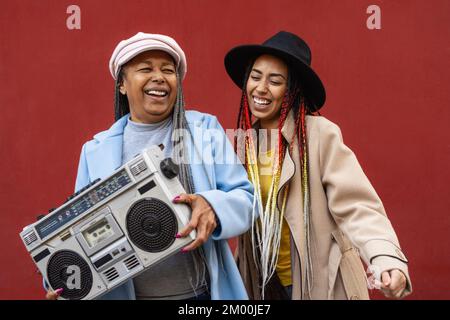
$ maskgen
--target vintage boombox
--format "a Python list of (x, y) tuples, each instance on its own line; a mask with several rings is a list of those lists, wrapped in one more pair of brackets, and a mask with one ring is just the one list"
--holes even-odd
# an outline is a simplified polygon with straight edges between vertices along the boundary
[(63, 288), (61, 299), (94, 299), (108, 292), (119, 285), (180, 250), (194, 240), (195, 232), (184, 238), (176, 238), (176, 234), (189, 222), (191, 211), (187, 205), (171, 203), (174, 197), (185, 191), (178, 178), (178, 166), (169, 158), (165, 158), (161, 149), (157, 146), (152, 146), (116, 170), (108, 177), (102, 180), (98, 179), (69, 197), (64, 204), (36, 222), (25, 227), (20, 235), (31, 257), (51, 289)]

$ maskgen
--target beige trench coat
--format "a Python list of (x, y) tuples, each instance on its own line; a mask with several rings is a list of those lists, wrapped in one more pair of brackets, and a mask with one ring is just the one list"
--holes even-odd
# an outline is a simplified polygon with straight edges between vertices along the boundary
[[(381, 200), (365, 175), (354, 154), (343, 142), (339, 127), (322, 116), (306, 116), (307, 133), (309, 153), (311, 203), (311, 248), (313, 283), (312, 292), (306, 292), (305, 279), (305, 262), (306, 243), (303, 231), (304, 227), (299, 156), (299, 149), (294, 147), (293, 154), (286, 153), (283, 163), (278, 195), (278, 209), (281, 206), (283, 190), (289, 183), (289, 192), (286, 206), (285, 217), (291, 231), (291, 261), (293, 286), (292, 299), (368, 299), (367, 278), (361, 258), (367, 266), (371, 265), (378, 274), (393, 269), (399, 269), (406, 275), (407, 285), (402, 297), (412, 292), (412, 288), (407, 266), (408, 262), (400, 247), (396, 234), (386, 214)], [(237, 262), (246, 287), (251, 299), (259, 299), (257, 275), (249, 244), (249, 232), (238, 239)], [(281, 132), (287, 141), (292, 139), (295, 128), (292, 110), (288, 116)], [(299, 146), (296, 140), (294, 145)]]

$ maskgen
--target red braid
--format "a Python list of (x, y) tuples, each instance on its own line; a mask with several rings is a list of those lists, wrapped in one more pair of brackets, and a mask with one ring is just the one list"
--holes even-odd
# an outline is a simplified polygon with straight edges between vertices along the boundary
[(300, 136), (298, 140), (299, 146), (300, 158), (302, 164), (303, 162), (305, 149), (306, 147), (306, 131), (305, 114), (306, 110), (304, 103), (302, 102), (300, 106), (300, 114), (299, 118), (300, 122)]
[(278, 154), (279, 164), (281, 165), (284, 158), (285, 152), (285, 146), (281, 130), (284, 124), (291, 106), (290, 107), (292, 98), (287, 90), (284, 96), (281, 107), (279, 120), (278, 127)]
[(244, 114), (245, 122), (244, 126), (245, 130), (251, 129), (252, 127), (251, 122), (251, 118), (249, 106), (247, 97), (245, 94), (243, 102)]
[[(242, 104), (243, 111), (244, 115), (243, 124), (243, 128), (245, 131), (245, 145), (250, 144), (250, 140), (252, 139), (252, 133), (248, 134), (248, 130), (252, 130), (250, 111), (247, 96), (244, 92), (244, 94)], [(247, 170), (248, 168), (248, 163), (247, 154), (245, 157), (245, 166)]]
[[(295, 139), (293, 138), (297, 137), (297, 141), (300, 142), (299, 128), (300, 118), (302, 117), (297, 117), (295, 120), (295, 128), (293, 136), (291, 142), (290, 147), (290, 151), (292, 154), (292, 151), (294, 144)], [(301, 104), (299, 107), (301, 108)], [(301, 150), (300, 153), (301, 155)]]

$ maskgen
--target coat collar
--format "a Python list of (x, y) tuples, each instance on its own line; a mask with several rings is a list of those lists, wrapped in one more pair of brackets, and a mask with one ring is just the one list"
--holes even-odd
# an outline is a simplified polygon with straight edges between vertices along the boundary
[(94, 139), (100, 142), (118, 135), (122, 135), (123, 133), (128, 120), (129, 114), (126, 114), (112, 125), (108, 130), (104, 131), (101, 132), (95, 135), (94, 134)]
[[(107, 130), (94, 135), (93, 143), (89, 144), (88, 150), (86, 150), (86, 157), (88, 169), (90, 176), (90, 180), (92, 181), (98, 178), (103, 178), (107, 176), (122, 165), (123, 141), (123, 133), (128, 120), (129, 114), (127, 114), (118, 120)], [(190, 111), (186, 111), (186, 119), (191, 130), (194, 130), (194, 126), (199, 126), (203, 123), (204, 117), (202, 113)]]
[(290, 143), (292, 140), (294, 136), (295, 132), (295, 126), (294, 111), (291, 109), (288, 114), (285, 121), (283, 126), (281, 130), (281, 132), (284, 138)]

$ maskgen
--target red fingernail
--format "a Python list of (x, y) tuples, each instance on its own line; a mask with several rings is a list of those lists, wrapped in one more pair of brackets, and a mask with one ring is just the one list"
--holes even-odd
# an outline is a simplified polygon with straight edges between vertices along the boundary
[(176, 196), (173, 200), (174, 201), (178, 201), (180, 198), (180, 196)]
[(182, 253), (186, 253), (187, 251), (187, 250), (183, 248), (179, 251)]
[(178, 232), (176, 235), (176, 238), (181, 238), (181, 236)]
[(55, 290), (55, 294), (56, 292), (59, 296), (63, 291), (65, 289), (62, 288), (58, 288), (60, 289)]

